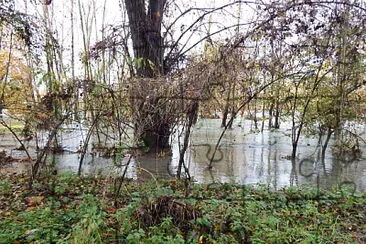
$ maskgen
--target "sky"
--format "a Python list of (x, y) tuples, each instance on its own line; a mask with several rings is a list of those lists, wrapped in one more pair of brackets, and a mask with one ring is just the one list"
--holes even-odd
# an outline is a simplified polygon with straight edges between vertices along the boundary
[[(69, 74), (72, 66), (72, 30), (74, 34), (74, 64), (76, 76), (83, 76), (81, 59), (85, 51), (82, 29), (87, 30), (87, 49), (103, 39), (103, 35), (102, 30), (109, 26), (126, 26), (125, 31), (128, 32), (128, 17), (124, 10), (123, 0), (54, 0), (47, 6), (42, 4), (43, 0), (16, 0), (16, 9), (27, 13), (33, 15), (42, 20), (47, 11), (51, 20), (49, 24), (52, 34), (58, 42), (61, 47), (63, 64)], [(189, 49), (188, 55), (194, 56), (202, 52), (204, 44), (203, 42), (191, 49), (190, 47), (205, 37), (209, 33), (214, 33), (223, 28), (237, 24), (240, 16), (240, 22), (245, 22), (251, 19), (254, 12), (249, 8), (243, 5), (240, 9), (240, 15), (238, 5), (225, 9), (225, 11), (218, 11), (205, 17), (202, 21), (197, 21), (200, 15), (217, 7), (233, 2), (233, 0), (193, 0), (189, 1), (181, 0), (172, 1), (168, 12), (164, 20), (168, 25), (174, 21), (176, 17), (190, 8), (194, 8), (198, 10), (192, 11), (180, 18), (174, 24), (172, 35), (174, 40), (180, 39), (181, 47), (184, 50)], [(213, 41), (225, 40), (235, 35), (238, 29), (232, 28), (211, 37)], [(190, 31), (185, 31), (195, 22), (197, 22)], [(73, 13), (73, 28), (72, 28), (71, 13)], [(246, 27), (241, 27), (242, 32)]]
[[(74, 2), (74, 26), (75, 40), (78, 46), (82, 49), (81, 24), (80, 14), (83, 14), (83, 21), (89, 21), (87, 28), (91, 30), (90, 43), (91, 44), (101, 40), (102, 34), (101, 30), (106, 26), (110, 24), (115, 25), (119, 25), (127, 23), (127, 17), (120, 5), (121, 0), (53, 0), (51, 4), (47, 7), (50, 15), (53, 19), (52, 23), (53, 33), (61, 43), (60, 44), (66, 48), (70, 47), (71, 25), (70, 17), (72, 8), (71, 2)], [(189, 1), (179, 0), (173, 3), (168, 14), (171, 17), (164, 19), (169, 23), (182, 12), (190, 7), (203, 8), (207, 10), (194, 11), (177, 21), (174, 30), (174, 35), (175, 39), (179, 38), (182, 32), (196, 20), (200, 14), (209, 10), (206, 8), (212, 8), (232, 2), (232, 0), (193, 0)], [(182, 40), (184, 44), (187, 40), (191, 43), (194, 43), (210, 32), (212, 33), (225, 26), (236, 24), (238, 15), (238, 8), (234, 7), (225, 12), (219, 12), (206, 17), (204, 21), (213, 23), (204, 27), (195, 29), (194, 33), (188, 32)], [(37, 16), (44, 16), (44, 5), (38, 3), (42, 0), (35, 1), (39, 4), (33, 4), (28, 0), (17, 0), (19, 9), (24, 9), (27, 5), (27, 12)], [(248, 9), (243, 6), (240, 16), (242, 19), (250, 17)], [(220, 39), (224, 39), (229, 35), (233, 35), (233, 29), (230, 34), (229, 30), (213, 38)]]

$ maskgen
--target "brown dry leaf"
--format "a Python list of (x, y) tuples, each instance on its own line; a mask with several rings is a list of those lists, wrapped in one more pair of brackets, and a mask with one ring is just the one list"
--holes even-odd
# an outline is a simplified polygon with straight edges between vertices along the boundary
[(32, 197), (25, 197), (26, 203), (27, 201), (27, 206), (30, 207), (35, 206), (40, 204), (44, 198), (44, 196), (36, 196)]
[(112, 207), (109, 207), (106, 209), (107, 213), (112, 214), (114, 214), (116, 212), (116, 208)]

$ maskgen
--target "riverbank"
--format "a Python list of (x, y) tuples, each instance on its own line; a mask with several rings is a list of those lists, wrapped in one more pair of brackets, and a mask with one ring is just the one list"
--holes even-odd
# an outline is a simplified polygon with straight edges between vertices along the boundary
[(157, 180), (153, 178), (144, 182), (130, 181), (112, 178), (103, 178), (98, 176), (78, 177), (70, 172), (57, 175), (50, 173), (42, 176), (31, 191), (27, 189), (27, 176), (19, 174), (2, 175), (0, 185), (0, 243), (171, 243), (292, 243), (296, 242), (315, 243), (364, 243), (366, 239), (366, 194), (354, 194), (350, 188), (344, 187), (330, 191), (300, 188), (289, 188), (277, 191), (273, 191), (261, 186), (252, 187), (229, 184), (197, 184), (174, 180)]

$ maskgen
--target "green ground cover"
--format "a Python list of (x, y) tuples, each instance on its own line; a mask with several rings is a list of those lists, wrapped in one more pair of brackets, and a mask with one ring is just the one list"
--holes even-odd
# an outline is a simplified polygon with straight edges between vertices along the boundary
[(59, 175), (48, 175), (41, 177), (32, 190), (27, 190), (27, 177), (23, 175), (3, 175), (0, 181), (0, 243), (366, 243), (366, 194), (357, 194), (344, 192), (337, 190), (332, 191), (292, 188), (274, 191), (262, 186), (249, 187), (232, 184), (218, 184), (204, 185), (175, 180), (154, 180), (142, 182), (126, 181), (121, 182), (117, 179), (97, 177), (78, 177), (70, 172)]

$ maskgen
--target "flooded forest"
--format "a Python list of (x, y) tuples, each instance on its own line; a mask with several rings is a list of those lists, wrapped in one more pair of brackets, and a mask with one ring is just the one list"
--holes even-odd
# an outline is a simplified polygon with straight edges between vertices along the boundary
[(241, 184), (265, 184), (276, 189), (304, 184), (319, 184), (326, 188), (349, 183), (358, 191), (366, 192), (366, 147), (365, 30), (365, 3), (361, 1), (342, 1), (333, 3), (298, 1), (253, 2), (239, 1), (208, 2), (145, 1), (69, 1), (66, 5), (55, 1), (17, 1), (3, 0), (1, 6), (0, 73), (1, 173), (20, 171), (30, 175), (30, 186), (44, 170), (59, 172), (72, 171), (78, 174), (98, 174), (136, 179), (154, 174), (163, 177), (176, 177), (204, 183), (217, 182), (235, 182)]
[(317, 0), (234, 1), (224, 0), (63, 0), (0, 0), (0, 243), (289, 243), (304, 241), (310, 243), (365, 243), (365, 235), (366, 149), (366, 3), (362, 0), (321, 1)]

